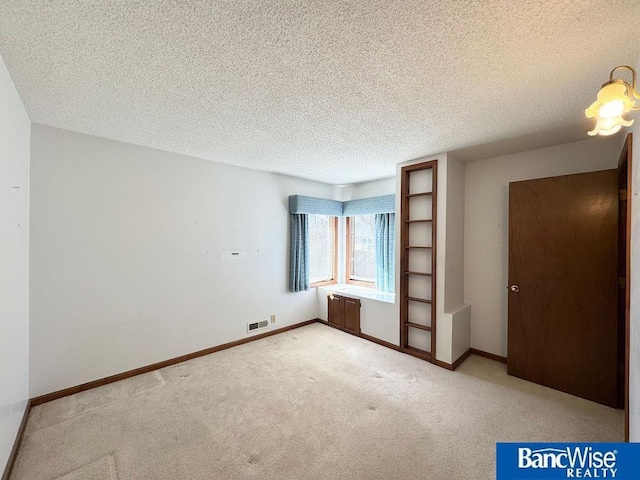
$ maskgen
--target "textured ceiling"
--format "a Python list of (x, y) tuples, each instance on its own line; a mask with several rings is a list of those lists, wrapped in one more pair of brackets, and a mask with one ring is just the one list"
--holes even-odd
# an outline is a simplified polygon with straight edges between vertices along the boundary
[(640, 48), (640, 1), (538, 0), (453, 0), (261, 1), (257, 0), (201, 1), (3, 0), (0, 4), (0, 50), (33, 122), (229, 163), (338, 184), (357, 182), (394, 175), (394, 164), (427, 155), (529, 134), (582, 125), (584, 111), (615, 64), (635, 64)]

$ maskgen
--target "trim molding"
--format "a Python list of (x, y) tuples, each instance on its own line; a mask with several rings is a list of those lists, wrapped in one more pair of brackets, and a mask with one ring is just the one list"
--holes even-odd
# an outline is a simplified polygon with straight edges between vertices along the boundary
[[(631, 269), (630, 259), (631, 257), (631, 231), (632, 203), (629, 199), (630, 192), (633, 191), (632, 165), (633, 133), (629, 133), (626, 138), (624, 146), (621, 152), (618, 164), (618, 170), (619, 188), (622, 189), (621, 180), (626, 180), (625, 188), (627, 193), (626, 208), (624, 223), (626, 236), (624, 253), (619, 251), (618, 264), (620, 268), (620, 255), (624, 256), (625, 291), (624, 296), (624, 390), (623, 398), (624, 410), (624, 436), (625, 442), (629, 442), (630, 431), (629, 422), (630, 396), (629, 378), (630, 362), (630, 307), (631, 289), (630, 291), (631, 279), (630, 275)], [(620, 234), (620, 227), (620, 217), (618, 229)]]
[[(466, 351), (452, 364), (441, 361), (434, 358), (429, 362), (440, 367), (452, 371), (458, 368), (461, 363), (468, 358), (471, 353), (474, 353), (474, 349), (471, 348)], [(360, 332), (359, 337), (397, 351), (402, 352), (399, 346)], [(316, 322), (326, 325), (341, 331), (345, 331), (331, 324), (327, 321), (316, 318)], [(493, 355), (485, 352), (477, 351), (482, 353), (478, 355), (486, 356)], [(497, 358), (487, 357), (495, 360)], [(506, 357), (503, 362), (506, 363)]]
[(471, 349), (470, 348), (465, 352), (453, 363), (452, 367), (453, 370), (457, 369), (460, 364), (469, 357), (471, 353)]
[(400, 351), (400, 347), (394, 344), (368, 335), (363, 333), (360, 333), (360, 337), (367, 340), (397, 351)]
[(470, 348), (470, 353), (496, 361), (506, 364), (507, 364), (507, 357), (505, 357), (494, 354), (473, 348)]
[(177, 357), (117, 374), (107, 377), (32, 398), (30, 401), (31, 406), (36, 406), (57, 399), (108, 384), (179, 363), (244, 344), (267, 337), (318, 322), (318, 319), (312, 319), (249, 337), (216, 346)]
[(353, 334), (342, 329), (336, 326), (331, 324), (327, 321), (318, 318), (315, 322), (325, 325), (343, 332), (351, 334), (380, 345), (392, 349), (396, 351), (400, 351), (400, 347), (394, 344), (360, 332), (358, 335)]
[(436, 359), (434, 359), (430, 362), (433, 364), (439, 367), (443, 368), (447, 370), (453, 371), (453, 367), (452, 364), (447, 363)]
[(440, 367), (448, 370), (453, 371), (459, 367), (459, 365), (463, 363), (463, 361), (467, 359), (471, 353), (471, 349), (466, 350), (456, 361), (451, 364), (435, 359), (432, 360), (432, 363)]
[(1, 480), (8, 480), (11, 475), (14, 464), (17, 457), (19, 448), (21, 444), (25, 429), (27, 421), (28, 416), (32, 406), (32, 401), (29, 399), (27, 402), (21, 423), (17, 432), (15, 441), (7, 461)]
[[(317, 320), (316, 318), (316, 323), (319, 323), (344, 332), (344, 330), (335, 325), (329, 323), (328, 321), (324, 320), (318, 318)], [(345, 333), (347, 333), (346, 331)]]

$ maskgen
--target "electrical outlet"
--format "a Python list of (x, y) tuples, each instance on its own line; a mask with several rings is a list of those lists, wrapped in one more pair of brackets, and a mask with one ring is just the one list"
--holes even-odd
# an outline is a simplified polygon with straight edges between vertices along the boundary
[(270, 318), (271, 322), (271, 323), (275, 323), (276, 321), (276, 315), (274, 314), (272, 314)]

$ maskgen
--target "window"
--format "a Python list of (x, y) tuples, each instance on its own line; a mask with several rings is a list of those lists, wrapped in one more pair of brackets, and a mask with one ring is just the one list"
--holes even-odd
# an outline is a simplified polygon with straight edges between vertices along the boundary
[(358, 215), (360, 216), (347, 217), (347, 263), (346, 282), (369, 287), (375, 287), (375, 215)]
[(337, 217), (322, 215), (309, 215), (309, 276), (311, 287), (315, 287), (329, 284), (336, 283), (337, 279), (337, 258), (336, 254), (337, 246)]
[[(319, 286), (337, 283), (338, 277), (349, 283), (376, 288), (382, 292), (394, 292), (395, 278), (395, 195), (386, 195), (343, 202), (332, 200), (291, 194), (289, 198), (290, 228), (289, 291), (296, 292)], [(345, 261), (340, 260), (341, 270), (338, 275), (338, 256)], [(341, 228), (338, 230), (338, 218), (346, 218), (340, 221)], [(338, 252), (339, 242), (343, 250)], [(338, 233), (342, 237), (338, 243)]]

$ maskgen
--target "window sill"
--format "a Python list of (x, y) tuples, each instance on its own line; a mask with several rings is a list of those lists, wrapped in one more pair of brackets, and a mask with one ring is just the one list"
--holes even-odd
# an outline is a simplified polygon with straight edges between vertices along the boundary
[(359, 286), (375, 290), (375, 282), (370, 282), (358, 280), (354, 280), (350, 279), (346, 281), (346, 284), (351, 285)]
[(334, 293), (339, 295), (342, 294), (346, 296), (351, 296), (357, 298), (374, 300), (392, 304), (395, 303), (395, 293), (382, 292), (373, 288), (341, 283), (323, 287), (323, 290), (328, 294)]
[(313, 283), (310, 284), (310, 288), (328, 286), (337, 284), (337, 281), (335, 280), (327, 280), (329, 281), (325, 281)]

